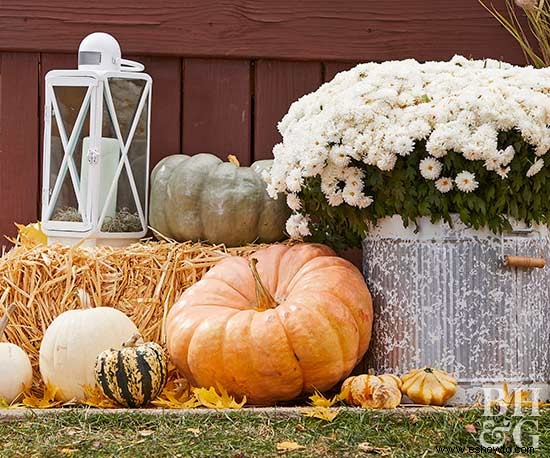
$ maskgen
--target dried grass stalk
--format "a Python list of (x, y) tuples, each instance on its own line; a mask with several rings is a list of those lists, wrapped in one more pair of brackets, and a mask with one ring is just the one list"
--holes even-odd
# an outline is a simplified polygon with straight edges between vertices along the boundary
[(139, 243), (124, 248), (102, 247), (92, 248), (38, 245), (32, 248), (27, 248), (21, 245), (15, 247), (0, 258), (0, 317), (12, 303), (16, 305), (15, 309), (10, 316), (6, 334), (8, 340), (24, 349), (29, 355), (34, 368), (35, 386), (39, 385), (38, 353), (43, 334), (53, 319), (66, 310), (81, 308), (79, 289), (88, 292), (93, 306), (109, 306), (121, 310), (133, 320), (146, 340), (151, 340), (162, 344), (164, 340), (163, 324), (169, 309), (185, 289), (199, 280), (214, 265), (228, 255), (249, 255), (258, 249), (260, 244), (228, 249), (221, 245), (215, 246), (191, 242), (181, 243), (164, 241)]

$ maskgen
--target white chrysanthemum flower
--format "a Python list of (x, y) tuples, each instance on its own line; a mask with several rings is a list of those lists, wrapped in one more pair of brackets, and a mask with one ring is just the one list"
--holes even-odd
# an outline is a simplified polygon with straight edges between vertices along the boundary
[(380, 170), (385, 171), (389, 171), (393, 170), (394, 167), (398, 157), (393, 154), (385, 152), (380, 155), (379, 156), (377, 160), (376, 164)]
[(447, 193), (453, 189), (453, 182), (451, 178), (445, 177), (443, 177), (438, 179), (435, 183), (436, 188), (439, 192), (443, 193)]
[(515, 151), (514, 147), (511, 145), (505, 149), (498, 152), (500, 159), (501, 165), (506, 166), (510, 164), (510, 163), (513, 159), (515, 155)]
[(290, 216), (286, 223), (286, 230), (288, 234), (291, 238), (300, 238), (311, 235), (311, 232), (309, 228), (309, 223), (310, 221), (308, 216), (298, 213), (297, 213)]
[(286, 178), (285, 182), (288, 190), (292, 192), (298, 192), (301, 190), (303, 183), (303, 179), (302, 174), (300, 169), (295, 168), (291, 170)]
[(289, 194), (288, 194), (286, 199), (287, 203), (288, 206), (291, 210), (296, 211), (300, 210), (302, 206), (300, 199), (297, 194), (291, 193)]
[(477, 182), (474, 174), (470, 172), (466, 171), (462, 171), (456, 176), (455, 181), (458, 189), (463, 192), (468, 193), (473, 191), (478, 188), (479, 183)]
[(436, 159), (428, 157), (421, 160), (419, 166), (420, 172), (422, 176), (426, 179), (431, 180), (436, 180), (440, 176), (442, 169), (442, 164)]
[(344, 200), (348, 205), (361, 208), (364, 208), (372, 203), (372, 198), (366, 196), (359, 190), (351, 188), (347, 189), (345, 188), (342, 193), (342, 196)]
[(350, 161), (350, 157), (348, 156), (346, 148), (342, 146), (334, 146), (329, 153), (329, 158), (331, 162), (335, 165), (339, 167), (344, 167), (348, 165)]
[(504, 179), (508, 178), (508, 174), (511, 168), (509, 166), (507, 167), (501, 167), (495, 172), (502, 178), (500, 179)]
[(544, 166), (544, 161), (542, 158), (538, 158), (532, 165), (529, 169), (526, 174), (527, 177), (531, 177), (535, 175), (541, 171)]

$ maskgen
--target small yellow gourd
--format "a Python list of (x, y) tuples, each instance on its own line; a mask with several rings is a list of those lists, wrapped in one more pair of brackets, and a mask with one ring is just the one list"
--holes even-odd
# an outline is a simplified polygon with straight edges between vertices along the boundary
[(395, 408), (400, 404), (402, 396), (400, 388), (401, 386), (401, 381), (397, 376), (390, 374), (384, 374), (379, 376), (364, 374), (355, 376), (348, 378), (343, 382), (340, 395), (340, 398), (348, 404), (365, 408), (381, 409), (386, 408)]
[(457, 380), (444, 371), (428, 367), (419, 369), (414, 369), (402, 376), (402, 391), (413, 403), (428, 405), (442, 405), (456, 394), (457, 386)]

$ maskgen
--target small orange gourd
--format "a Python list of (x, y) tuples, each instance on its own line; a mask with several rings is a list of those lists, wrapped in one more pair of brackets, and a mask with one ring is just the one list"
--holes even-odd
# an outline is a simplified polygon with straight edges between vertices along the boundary
[(428, 367), (419, 369), (414, 369), (402, 376), (402, 391), (413, 403), (428, 405), (442, 405), (456, 394), (457, 386), (457, 380), (444, 371)]
[(401, 381), (397, 376), (390, 374), (384, 374), (379, 376), (363, 374), (362, 375), (354, 376), (348, 378), (343, 382), (340, 395), (340, 399), (351, 405), (374, 409), (393, 408), (397, 407), (400, 403), (402, 397), (400, 388), (401, 386)]

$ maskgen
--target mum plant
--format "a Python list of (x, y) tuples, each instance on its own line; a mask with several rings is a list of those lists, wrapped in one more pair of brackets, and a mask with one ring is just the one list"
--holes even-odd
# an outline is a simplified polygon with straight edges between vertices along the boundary
[(452, 225), (452, 214), (456, 213), (467, 226), (477, 228), (487, 227), (497, 234), (511, 228), (510, 218), (530, 224), (537, 223), (550, 224), (550, 176), (548, 152), (550, 145), (550, 70), (518, 67), (492, 60), (474, 61), (456, 55), (451, 61), (420, 63), (414, 60), (362, 64), (338, 75), (330, 82), (294, 103), (279, 125), (284, 140), (274, 148), (274, 165), (264, 176), (271, 197), (283, 192), (293, 213), (286, 225), (288, 235), (326, 243), (338, 249), (359, 245), (369, 227), (387, 216), (400, 215), (406, 225), (421, 217), (428, 217), (432, 222), (445, 221)]

